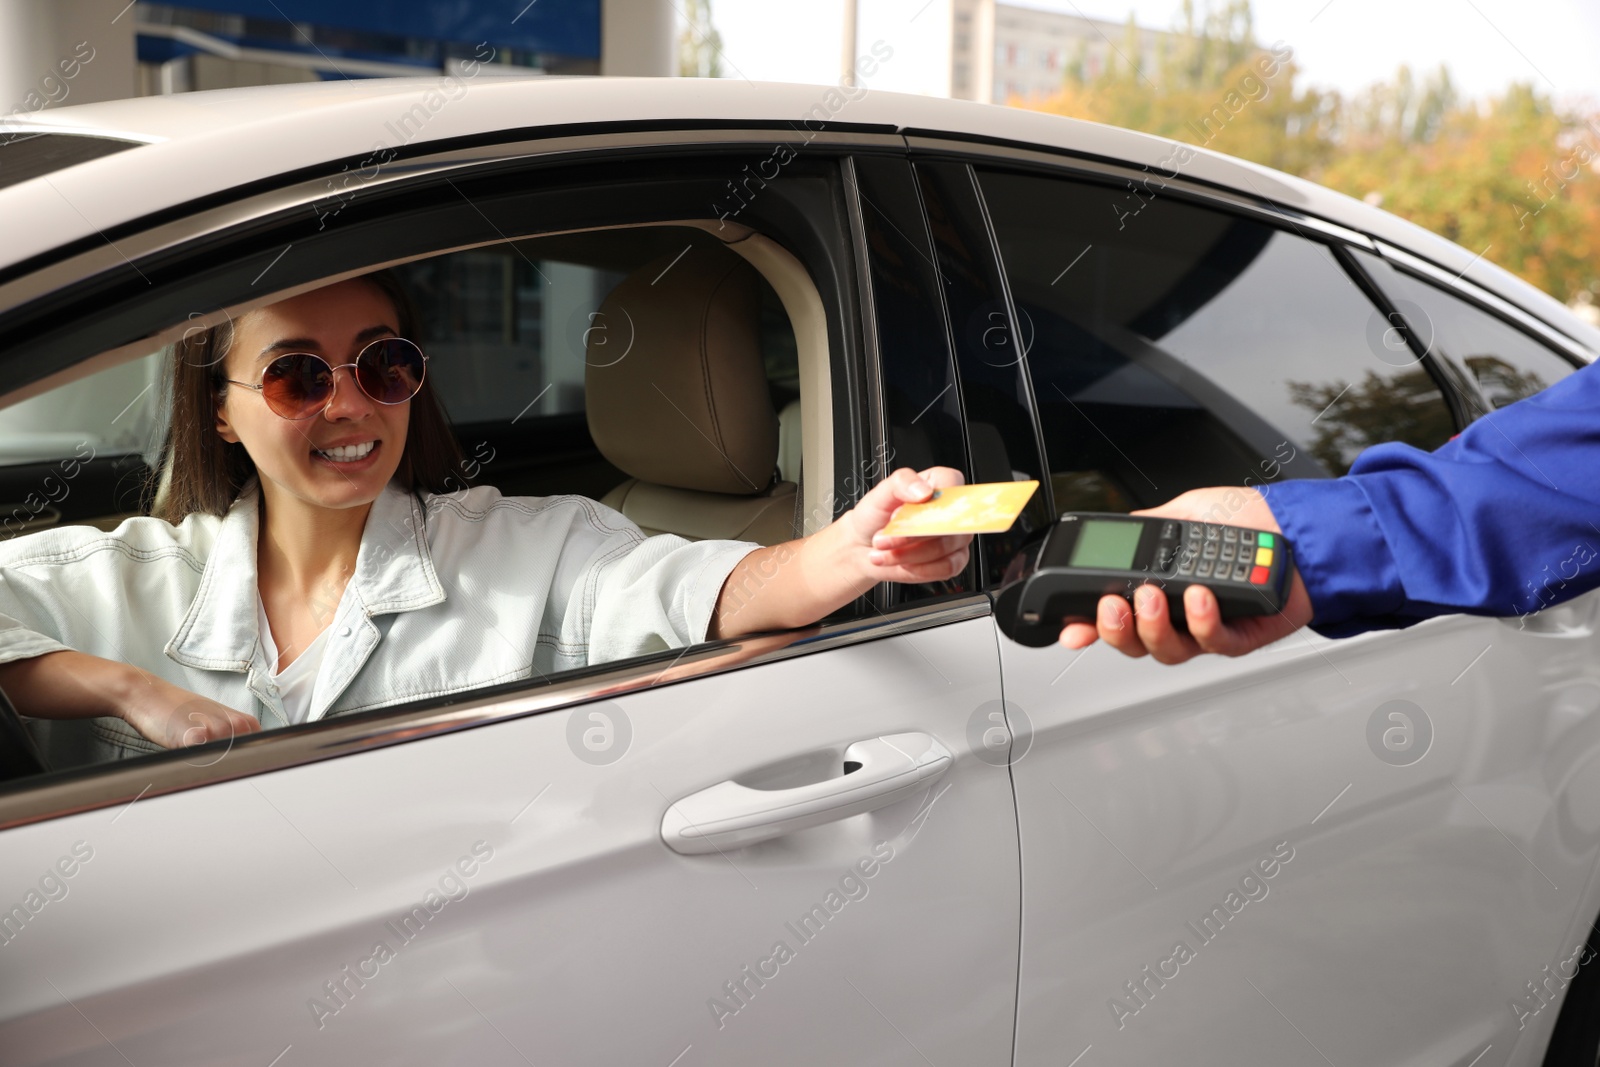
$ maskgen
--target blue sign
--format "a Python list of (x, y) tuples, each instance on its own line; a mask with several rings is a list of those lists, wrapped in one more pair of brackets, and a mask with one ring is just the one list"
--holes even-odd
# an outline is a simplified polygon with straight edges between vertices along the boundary
[[(484, 41), (496, 48), (595, 59), (600, 55), (600, 0), (398, 0), (184, 0), (182, 8), (277, 22), (298, 22), (326, 28), (472, 46)], [(308, 50), (301, 39), (288, 46), (297, 51)], [(394, 56), (399, 61), (414, 57)]]

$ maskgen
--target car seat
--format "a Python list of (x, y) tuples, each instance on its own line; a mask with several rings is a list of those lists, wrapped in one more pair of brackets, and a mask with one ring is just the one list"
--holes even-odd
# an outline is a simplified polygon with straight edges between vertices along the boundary
[[(609, 293), (598, 310), (607, 326), (606, 344), (592, 340), (585, 355), (586, 416), (595, 445), (609, 462), (631, 476), (600, 499), (650, 534), (673, 533), (692, 539), (734, 539), (773, 545), (796, 537), (797, 485), (778, 474), (779, 421), (773, 407), (760, 344), (759, 274), (743, 258), (720, 247), (696, 245), (676, 258), (664, 255), (633, 272)], [(630, 340), (616, 356), (619, 328)]]

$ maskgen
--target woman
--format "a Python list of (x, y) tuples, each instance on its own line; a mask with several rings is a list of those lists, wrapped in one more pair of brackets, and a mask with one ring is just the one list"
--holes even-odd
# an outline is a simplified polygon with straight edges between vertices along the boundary
[(971, 537), (887, 538), (879, 533), (896, 507), (962, 481), (952, 468), (898, 469), (832, 525), (802, 540), (774, 546), (644, 535), (621, 514), (583, 497), (504, 497), (488, 486), (446, 493), (463, 461), (430, 385), (407, 301), (392, 276), (381, 271), (292, 297), (185, 340), (174, 359), (172, 419), (155, 516), (130, 519), (108, 534), (83, 526), (46, 531), (0, 544), (0, 684), (22, 714), (57, 719), (93, 717), (103, 756), (202, 743), (260, 729), (455, 692), (705, 640), (810, 624), (883, 581), (924, 582), (949, 578), (965, 567)]

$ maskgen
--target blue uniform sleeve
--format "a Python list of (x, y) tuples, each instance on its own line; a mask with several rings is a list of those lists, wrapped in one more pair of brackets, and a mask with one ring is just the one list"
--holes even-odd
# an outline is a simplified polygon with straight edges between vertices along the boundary
[(1533, 396), (1482, 417), (1433, 453), (1391, 442), (1365, 450), (1344, 478), (1280, 483), (1267, 490), (1266, 500), (1292, 547), (1316, 613), (1311, 627), (1328, 636), (1347, 636), (1368, 630), (1401, 627), (1444, 613), (1521, 616), (1600, 586), (1600, 365), (1590, 365)]

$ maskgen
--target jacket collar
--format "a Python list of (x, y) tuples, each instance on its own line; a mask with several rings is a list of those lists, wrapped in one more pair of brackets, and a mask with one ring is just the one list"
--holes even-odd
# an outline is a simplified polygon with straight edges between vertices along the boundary
[[(257, 617), (257, 558), (259, 482), (254, 478), (243, 488), (222, 521), (193, 603), (165, 649), (169, 659), (199, 669), (247, 671), (258, 654), (259, 628)], [(354, 574), (350, 580), (356, 609), (368, 616), (413, 610), (443, 602), (447, 597), (435, 571), (425, 534), (425, 514), (417, 497), (391, 481), (372, 505), (363, 532)]]

